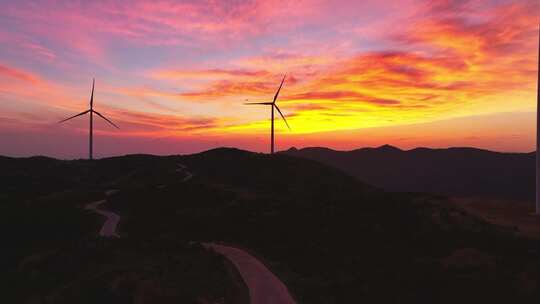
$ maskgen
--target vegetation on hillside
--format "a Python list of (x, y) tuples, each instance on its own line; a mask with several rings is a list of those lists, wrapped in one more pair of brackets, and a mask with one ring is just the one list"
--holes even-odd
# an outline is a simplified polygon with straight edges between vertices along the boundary
[[(258, 154), (232, 149), (217, 149), (195, 155), (160, 157), (138, 155), (99, 160), (92, 162), (42, 159), (43, 165), (56, 172), (53, 187), (29, 194), (21, 190), (29, 179), (49, 181), (42, 168), (26, 164), (29, 160), (5, 160), (19, 169), (1, 173), (3, 181), (13, 181), (6, 196), (17, 198), (2, 202), (4, 221), (12, 232), (21, 229), (29, 232), (19, 236), (15, 232), (9, 242), (19, 249), (10, 253), (10, 272), (3, 279), (16, 278), (16, 290), (20, 292), (35, 290), (31, 286), (49, 286), (36, 293), (44, 299), (51, 294), (73, 302), (75, 293), (98, 295), (111, 301), (120, 297), (129, 303), (143, 290), (148, 297), (162, 303), (169, 299), (192, 299), (202, 295), (213, 299), (222, 298), (232, 304), (242, 297), (222, 260), (196, 244), (203, 241), (224, 242), (246, 248), (258, 256), (284, 281), (299, 303), (509, 303), (525, 303), (539, 296), (540, 269), (538, 241), (516, 237), (512, 231), (489, 224), (448, 203), (444, 197), (407, 193), (389, 193), (359, 182), (354, 178), (317, 162), (285, 155)], [(103, 198), (103, 191), (114, 188), (120, 190), (108, 198), (104, 207), (123, 215), (118, 229), (122, 239), (102, 241), (96, 238), (99, 222), (95, 215), (81, 209), (85, 203)], [(41, 219), (30, 223), (18, 219), (27, 212)], [(181, 163), (195, 177), (184, 183), (185, 170), (177, 170)], [(18, 214), (12, 220), (7, 214)], [(55, 257), (50, 262), (47, 253)]]

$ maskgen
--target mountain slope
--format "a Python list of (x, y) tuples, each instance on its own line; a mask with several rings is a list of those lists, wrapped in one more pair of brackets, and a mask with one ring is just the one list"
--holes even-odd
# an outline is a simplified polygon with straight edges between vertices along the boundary
[(406, 151), (386, 145), (378, 148), (364, 148), (351, 151), (337, 151), (325, 148), (317, 148), (291, 149), (280, 153), (315, 160), (339, 169), (365, 182), (390, 191), (404, 191), (446, 194), (458, 196), (481, 196), (508, 199), (523, 200), (534, 200), (535, 174), (535, 153), (501, 153), (471, 148), (460, 148), (438, 149), (418, 148)]
[(195, 176), (187, 183), (171, 183), (162, 188), (146, 187), (113, 197), (110, 204), (118, 212), (128, 217), (120, 233), (131, 235), (169, 235), (173, 238), (231, 243), (255, 251), (288, 287), (299, 303), (447, 303), (485, 301), (499, 303), (517, 298), (523, 302), (538, 291), (521, 291), (523, 269), (531, 269), (526, 280), (537, 280), (540, 273), (535, 261), (539, 243), (515, 238), (511, 232), (489, 224), (436, 197), (431, 196), (384, 192), (373, 188), (335, 169), (313, 161), (282, 155), (257, 154), (233, 149), (216, 149), (207, 152), (175, 158)]
[[(194, 155), (161, 157), (149, 156), (130, 156), (98, 160), (93, 162), (75, 161), (62, 163), (60, 167), (72, 185), (21, 197), (19, 189), (11, 191), (22, 200), (5, 202), (2, 215), (10, 222), (2, 231), (26, 230), (24, 234), (14, 233), (12, 237), (6, 237), (2, 260), (9, 271), (0, 278), (21, 296), (35, 295), (37, 299), (63, 299), (51, 303), (82, 302), (118, 303), (115, 298), (130, 304), (135, 294), (146, 292), (148, 303), (187, 302), (206, 292), (208, 300), (226, 296), (232, 285), (226, 278), (223, 263), (195, 244), (205, 242), (234, 244), (254, 252), (287, 286), (298, 303), (438, 303), (475, 302), (506, 303), (510, 301), (522, 303), (539, 296), (540, 266), (537, 260), (540, 243), (515, 237), (512, 231), (491, 225), (435, 196), (384, 192), (367, 185), (338, 170), (315, 161), (284, 155), (266, 155), (231, 149), (216, 149)], [(95, 238), (99, 227), (86, 220), (95, 215), (81, 210), (85, 204), (103, 198), (103, 189), (119, 190), (107, 197), (106, 208), (122, 216), (119, 226), (120, 239), (105, 241)], [(22, 175), (44, 181), (49, 177), (21, 163), (25, 169), (0, 172), (5, 180)], [(69, 209), (72, 221), (57, 223), (56, 213)], [(29, 213), (41, 221), (21, 221)], [(185, 182), (186, 169), (194, 176)], [(34, 230), (54, 232), (33, 235)], [(59, 232), (71, 230), (69, 236)], [(76, 295), (84, 290), (82, 298)]]

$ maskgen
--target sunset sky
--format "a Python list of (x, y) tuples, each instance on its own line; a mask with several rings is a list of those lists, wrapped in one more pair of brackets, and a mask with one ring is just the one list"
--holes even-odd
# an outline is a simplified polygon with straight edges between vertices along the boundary
[(61, 124), (57, 121), (88, 109), (92, 78), (96, 77), (95, 108), (120, 126), (118, 131), (96, 117), (95, 153), (98, 157), (131, 153), (176, 154), (197, 152), (219, 146), (231, 146), (267, 153), (269, 146), (269, 107), (243, 106), (244, 101), (270, 101), (284, 73), (286, 79), (278, 102), (293, 130), (289, 132), (282, 121), (276, 121), (276, 143), (279, 151), (290, 147), (325, 146), (341, 150), (390, 144), (406, 149), (422, 146), (432, 147), (471, 146), (500, 151), (533, 151), (535, 147), (536, 88), (540, 0), (451, 1), (379, 0), (349, 1), (301, 0), (205, 1), (0, 1), (0, 154), (12, 156), (45, 155), (66, 158), (87, 157), (88, 115)]

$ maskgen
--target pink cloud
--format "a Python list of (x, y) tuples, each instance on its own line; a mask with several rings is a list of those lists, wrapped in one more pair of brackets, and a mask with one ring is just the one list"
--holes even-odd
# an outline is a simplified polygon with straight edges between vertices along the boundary
[(15, 68), (10, 67), (0, 64), (0, 76), (7, 77), (13, 79), (20, 80), (28, 82), (35, 84), (39, 83), (41, 81), (39, 77), (29, 72), (25, 71)]

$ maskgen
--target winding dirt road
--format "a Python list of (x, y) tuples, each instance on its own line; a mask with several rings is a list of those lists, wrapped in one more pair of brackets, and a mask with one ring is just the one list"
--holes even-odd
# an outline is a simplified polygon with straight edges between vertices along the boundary
[(203, 246), (211, 249), (227, 258), (235, 265), (249, 289), (250, 299), (251, 304), (296, 304), (286, 286), (260, 261), (245, 251), (238, 248), (210, 243), (204, 243)]
[[(111, 211), (99, 209), (98, 207), (102, 204), (106, 202), (106, 200), (100, 200), (87, 204), (85, 207), (86, 210), (90, 210), (105, 217), (106, 219), (100, 230), (99, 235), (103, 237), (108, 237), (119, 238), (120, 236), (116, 230), (119, 222), (121, 218), (121, 216)], [(181, 164), (177, 164), (178, 168), (177, 167), (176, 172), (184, 172), (185, 176), (183, 177), (182, 182), (185, 182), (189, 180), (193, 177), (192, 173), (186, 170), (186, 166)], [(106, 196), (110, 196), (118, 191), (113, 189), (105, 192)]]
[(105, 217), (106, 219), (100, 230), (99, 235), (103, 237), (111, 237), (118, 238), (120, 237), (116, 230), (116, 229), (121, 217), (117, 214), (113, 212), (105, 210), (99, 209), (98, 206), (106, 202), (106, 200), (101, 200), (99, 201), (93, 202), (87, 205), (86, 205), (85, 209), (90, 210), (101, 215)]
[[(250, 304), (296, 304), (285, 285), (260, 261), (245, 251), (234, 247), (210, 243), (202, 243), (205, 248), (213, 250), (222, 255), (233, 263), (241, 275), (249, 290), (250, 300)], [(107, 218), (99, 232), (99, 236), (118, 238), (120, 237), (116, 230), (118, 224), (121, 218), (120, 215), (110, 211), (99, 209), (100, 205), (106, 202), (106, 200), (102, 200), (86, 204), (85, 209), (90, 210)], [(193, 174), (187, 170), (186, 166), (178, 163), (176, 172), (186, 175), (182, 178), (182, 182), (186, 182), (192, 178)], [(110, 190), (106, 192), (107, 197), (114, 194), (117, 190)]]

